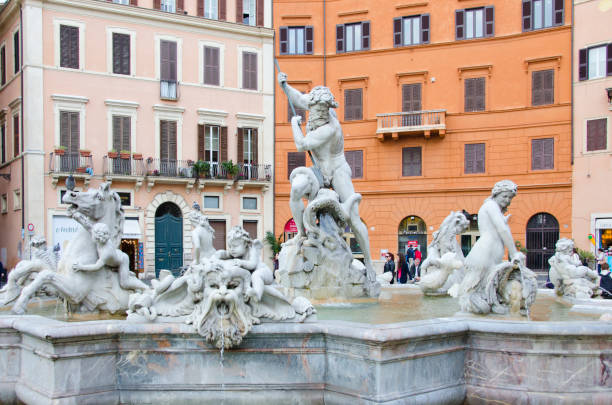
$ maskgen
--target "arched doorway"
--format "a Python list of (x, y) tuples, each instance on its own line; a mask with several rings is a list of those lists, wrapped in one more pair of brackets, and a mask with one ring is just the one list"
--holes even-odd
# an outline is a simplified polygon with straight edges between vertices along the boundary
[(410, 241), (412, 245), (417, 245), (422, 254), (422, 260), (426, 259), (427, 251), (427, 230), (425, 222), (419, 216), (408, 216), (401, 221), (398, 228), (398, 252), (405, 253), (408, 245)]
[(555, 245), (559, 237), (559, 224), (555, 217), (547, 213), (538, 213), (530, 218), (527, 224), (526, 234), (527, 262), (527, 267), (534, 271), (538, 271), (547, 272), (549, 268), (548, 259), (555, 254)]
[(165, 202), (157, 208), (155, 215), (155, 272), (157, 278), (161, 269), (171, 270), (174, 275), (179, 275), (181, 267), (183, 263), (183, 221), (180, 208), (175, 204), (171, 202)]

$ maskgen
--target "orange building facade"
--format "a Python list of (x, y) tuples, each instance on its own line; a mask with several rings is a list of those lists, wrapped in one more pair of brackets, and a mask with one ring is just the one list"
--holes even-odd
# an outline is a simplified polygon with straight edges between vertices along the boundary
[[(353, 170), (353, 184), (362, 196), (359, 213), (369, 229), (372, 259), (380, 259), (381, 251), (403, 251), (410, 240), (424, 249), (449, 211), (465, 211), (472, 220), (471, 228), (460, 238), (465, 253), (477, 239), (476, 213), (497, 180), (512, 179), (519, 187), (509, 211), (513, 215), (509, 221), (515, 240), (528, 249), (528, 263), (534, 270), (548, 270), (547, 259), (559, 237), (571, 237), (572, 172), (571, 165), (571, 2), (563, 0), (498, 1), (494, 0), (404, 1), (356, 1), (342, 0), (311, 1), (279, 0), (274, 1), (275, 53), (281, 69), (288, 74), (289, 84), (303, 93), (322, 83), (330, 88), (341, 106), (336, 110), (343, 127), (347, 159)], [(288, 172), (305, 159), (296, 150), (291, 133), (287, 99), (278, 86), (276, 91), (275, 212), (275, 232), (277, 236), (290, 229)]]

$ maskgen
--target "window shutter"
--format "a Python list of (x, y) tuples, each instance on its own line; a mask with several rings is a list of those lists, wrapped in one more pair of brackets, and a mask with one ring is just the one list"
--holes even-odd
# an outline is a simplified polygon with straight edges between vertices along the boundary
[(243, 52), (243, 65), (242, 69), (243, 79), (242, 88), (246, 89), (257, 90), (257, 54), (247, 52)]
[(345, 52), (344, 51), (344, 26), (345, 25), (341, 24), (340, 25), (336, 25), (336, 45), (337, 53)]
[[(579, 52), (579, 79), (580, 81), (587, 80), (588, 78), (588, 68), (587, 70), (588, 64), (588, 51), (585, 47), (585, 49), (580, 49)], [(610, 52), (608, 52), (609, 56)], [(609, 71), (608, 69), (608, 73), (609, 75)], [(609, 67), (609, 62), (608, 65)]]
[(456, 39), (459, 40), (464, 39), (464, 31), (465, 33), (464, 24), (464, 20), (465, 10), (456, 10), (455, 21), (456, 19)]
[(1, 80), (0, 84), (3, 85), (6, 83), (6, 47), (2, 47), (1, 49), (0, 47), (0, 80)]
[(162, 160), (166, 160), (169, 158), (168, 153), (168, 145), (169, 141), (168, 136), (168, 121), (160, 120), (160, 157)]
[(306, 156), (305, 152), (288, 152), (288, 162), (287, 166), (288, 170), (287, 177), (289, 179), (291, 173), (295, 168), (300, 167), (306, 166)]
[(226, 224), (225, 220), (209, 220), (209, 224), (214, 230), (214, 236), (213, 247), (217, 250), (222, 250), (226, 249)]
[[(612, 43), (611, 43), (607, 45), (607, 74), (608, 76), (612, 75)], [(5, 78), (5, 77), (3, 73), (3, 83)]]
[(522, 0), (522, 19), (523, 31), (528, 31), (532, 29), (531, 2), (533, 0)]
[(219, 48), (213, 47), (204, 47), (204, 83), (211, 85), (220, 85), (220, 52)]
[(412, 111), (420, 111), (421, 109), (421, 85), (422, 84), (418, 83), (413, 85), (412, 92), (413, 92), (412, 99)]
[(264, 1), (262, 0), (257, 0), (256, 5), (256, 25), (259, 26), (264, 26)]
[(365, 50), (370, 49), (370, 23), (371, 22), (367, 21), (361, 23), (362, 27), (362, 49)]
[(601, 119), (587, 120), (587, 151), (592, 151), (603, 150), (607, 149), (607, 138), (606, 134), (607, 118)]
[(543, 99), (542, 95), (543, 91), (543, 80), (541, 71), (532, 72), (532, 105), (536, 106), (543, 104)]
[(130, 0), (130, 5), (134, 6), (138, 6), (138, 1), (136, 0)]
[(127, 116), (121, 118), (122, 124), (122, 143), (121, 150), (126, 150), (131, 151), (131, 117)]
[(494, 6), (487, 6), (484, 8), (485, 14), (485, 36), (489, 37), (490, 36), (494, 36)]
[(355, 109), (355, 119), (359, 120), (363, 119), (363, 104), (362, 93), (362, 89), (356, 89), (354, 97), (355, 97), (354, 101)]
[(198, 160), (204, 160), (204, 148), (205, 144), (204, 135), (204, 130), (205, 126), (202, 124), (198, 124), (197, 133), (197, 145), (198, 149), (197, 150), (197, 154)]
[(474, 90), (475, 94), (474, 101), (474, 106), (477, 111), (485, 111), (485, 78), (474, 78), (475, 83)]
[(176, 121), (168, 121), (168, 156), (170, 160), (177, 160), (177, 125)]
[(236, 22), (239, 23), (243, 23), (243, 0), (236, 0)]
[(467, 174), (476, 172), (474, 170), (474, 168), (475, 154), (474, 149), (472, 144), (466, 144), (465, 147), (465, 160), (464, 167), (465, 165), (464, 172)]
[(62, 25), (60, 27), (60, 66), (63, 67), (78, 69), (79, 67), (79, 36), (78, 27)]
[(157, 10), (161, 9), (161, 0), (154, 0), (153, 5), (154, 9), (159, 9)]
[(219, 140), (220, 151), (221, 159), (222, 162), (228, 160), (228, 144), (227, 127), (220, 127)]
[(13, 40), (14, 54), (14, 72), (17, 73), (19, 72), (21, 66), (20, 61), (20, 48), (19, 31), (14, 34)]
[(550, 69), (543, 72), (543, 104), (554, 104), (554, 70)]
[(70, 129), (70, 119), (69, 112), (61, 111), (60, 114), (60, 145), (68, 148), (70, 143), (70, 137), (69, 139)]
[(243, 128), (238, 128), (237, 131), (237, 163), (244, 163), (244, 132)]
[(541, 170), (543, 167), (542, 161), (543, 155), (543, 144), (542, 139), (533, 139), (532, 142), (532, 159), (531, 165), (532, 170)]
[(393, 18), (393, 37), (394, 47), (398, 47), (402, 45), (402, 18)]
[(121, 117), (119, 116), (115, 116), (115, 114), (112, 118), (113, 133), (113, 137), (112, 148), (116, 150), (116, 151), (120, 151), (122, 149), (121, 146)]
[(554, 25), (561, 25), (563, 24), (564, 16), (564, 0), (555, 0), (554, 9)]
[(20, 147), (19, 126), (19, 116), (14, 116), (13, 119), (14, 140), (14, 156), (18, 156), (20, 152)]
[(279, 43), (280, 49), (279, 47), (280, 54), (287, 54), (288, 52), (288, 28), (286, 27), (280, 27), (279, 30), (279, 35), (280, 39)]
[(474, 110), (473, 103), (473, 93), (474, 93), (473, 89), (474, 87), (472, 79), (465, 79), (464, 83), (465, 81), (464, 88), (465, 86), (464, 95), (464, 109), (467, 113)]
[(430, 15), (428, 14), (424, 14), (422, 15), (421, 16), (421, 41), (424, 45), (425, 44), (430, 42)]
[(256, 239), (257, 237), (257, 232), (258, 222), (256, 221), (243, 221), (243, 229), (248, 233), (250, 238), (252, 239)]
[(219, 19), (220, 21), (224, 21), (227, 20), (227, 11), (226, 0), (219, 0), (218, 9), (218, 13)]
[(313, 54), (313, 26), (306, 26), (305, 29), (305, 53), (308, 54)]
[(168, 41), (160, 41), (160, 79), (164, 81), (169, 80), (170, 74), (170, 60), (169, 62), (170, 56), (170, 46)]
[(113, 73), (118, 74), (130, 74), (130, 36), (125, 34), (113, 33)]
[(421, 174), (422, 161), (421, 156), (421, 147), (408, 147), (402, 149), (402, 176), (420, 176)]
[(256, 165), (258, 162), (258, 130), (256, 129), (252, 129), (252, 146), (251, 144), (252, 152), (252, 163)]
[(78, 153), (80, 148), (80, 117), (78, 112), (70, 112), (70, 140), (69, 153)]
[(204, 16), (204, 4), (206, 0), (197, 0), (197, 16)]
[(176, 8), (176, 12), (180, 14), (183, 14), (184, 6), (184, 0), (175, 0), (177, 1)]
[(485, 144), (476, 144), (475, 147), (475, 157), (476, 163), (475, 165), (476, 173), (484, 173), (485, 171)]
[(543, 169), (554, 169), (554, 138), (547, 138), (542, 140), (543, 148)]

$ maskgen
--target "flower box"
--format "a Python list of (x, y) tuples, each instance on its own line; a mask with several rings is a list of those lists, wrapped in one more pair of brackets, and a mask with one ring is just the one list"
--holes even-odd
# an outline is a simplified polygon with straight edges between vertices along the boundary
[(131, 153), (125, 153), (121, 152), (120, 154), (119, 152), (119, 157), (122, 159), (126, 159), (126, 160), (131, 158)]
[(108, 153), (108, 157), (112, 159), (114, 159), (118, 157), (119, 156), (118, 152), (110, 151)]
[(133, 159), (136, 160), (143, 160), (143, 155), (140, 153), (133, 153), (132, 156)]
[(77, 173), (86, 173), (86, 167), (77, 167), (76, 170)]
[(81, 157), (91, 157), (91, 151), (87, 150), (80, 150), (79, 152)]

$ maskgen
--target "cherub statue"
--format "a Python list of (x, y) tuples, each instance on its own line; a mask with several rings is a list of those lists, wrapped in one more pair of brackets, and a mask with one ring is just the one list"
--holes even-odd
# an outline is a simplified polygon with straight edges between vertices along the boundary
[(556, 295), (577, 298), (590, 298), (599, 294), (599, 277), (596, 271), (592, 270), (587, 267), (582, 265), (578, 260), (574, 260), (572, 256), (574, 243), (571, 239), (562, 238), (557, 241), (555, 246), (556, 252), (548, 261), (551, 267), (549, 275), (551, 281), (555, 287)]
[[(231, 261), (232, 265), (246, 270), (252, 273), (251, 278), (251, 286), (247, 288), (246, 295), (257, 301), (261, 300), (265, 286), (273, 284), (274, 280), (273, 272), (261, 259), (261, 254), (263, 247), (262, 241), (256, 240), (252, 240), (247, 232), (241, 226), (234, 226), (228, 234), (227, 239), (228, 250), (218, 250), (212, 258), (224, 261)], [(269, 288), (265, 291), (286, 302), (286, 298), (277, 290), (273, 288)]]
[(99, 271), (105, 266), (112, 268), (117, 268), (119, 273), (119, 283), (122, 288), (128, 290), (143, 290), (148, 289), (146, 285), (131, 274), (129, 267), (129, 257), (122, 251), (114, 247), (110, 238), (110, 231), (107, 225), (103, 223), (96, 223), (91, 230), (92, 238), (96, 245), (98, 256), (98, 260), (92, 264), (81, 264), (77, 263), (73, 264), (73, 271)]

